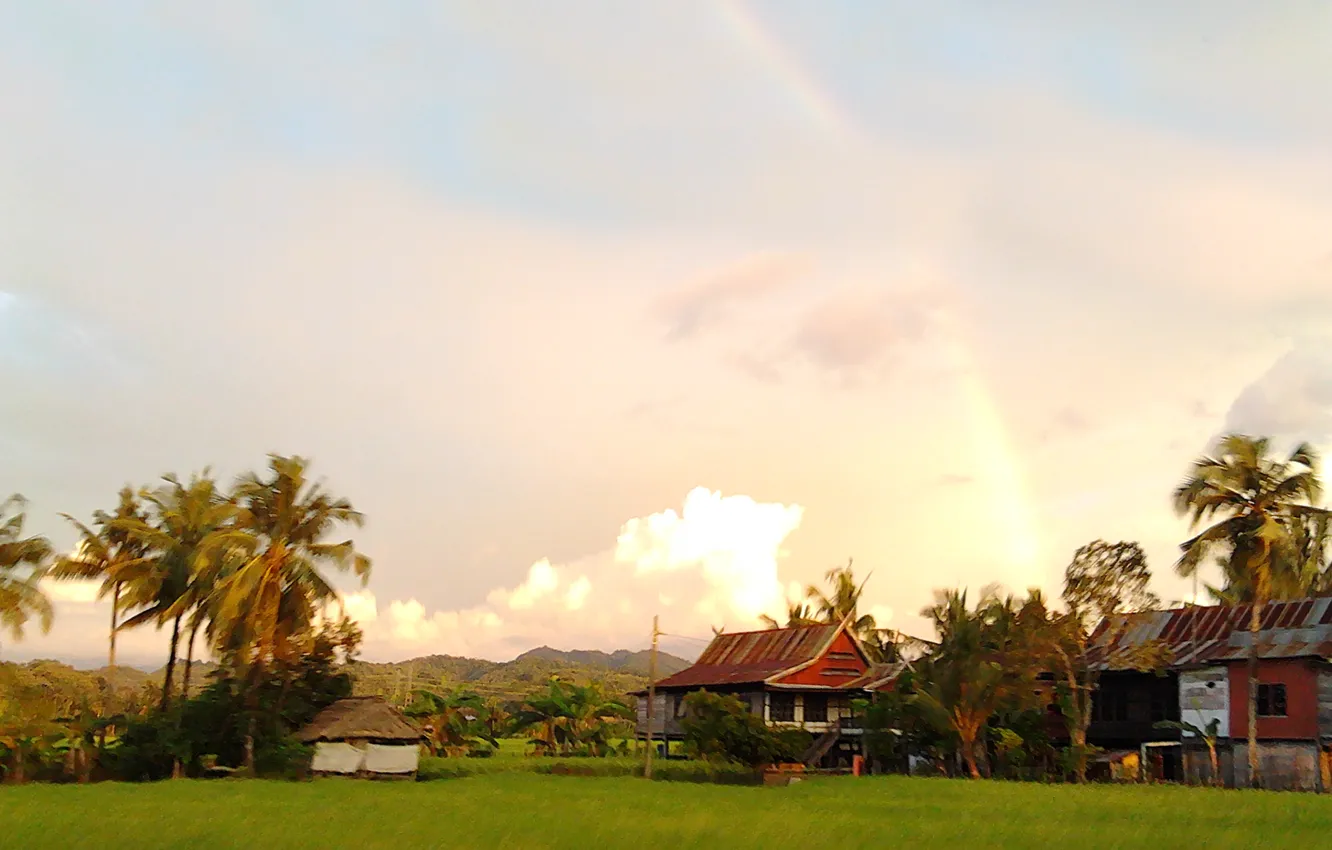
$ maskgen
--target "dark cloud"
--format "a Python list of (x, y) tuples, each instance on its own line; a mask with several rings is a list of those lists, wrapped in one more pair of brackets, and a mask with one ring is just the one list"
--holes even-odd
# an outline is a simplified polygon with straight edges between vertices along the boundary
[(783, 288), (807, 272), (805, 259), (795, 255), (777, 254), (751, 257), (720, 272), (668, 292), (657, 303), (656, 312), (667, 327), (667, 338), (673, 341), (691, 338), (710, 326), (724, 320), (737, 304), (763, 298)]

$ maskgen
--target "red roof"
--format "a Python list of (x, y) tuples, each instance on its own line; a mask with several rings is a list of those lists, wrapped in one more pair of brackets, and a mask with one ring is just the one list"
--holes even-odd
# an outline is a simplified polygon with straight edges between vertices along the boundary
[(698, 687), (760, 683), (771, 677), (818, 657), (838, 630), (839, 626), (823, 624), (790, 628), (718, 634), (692, 666), (658, 682), (656, 687)]
[[(1117, 616), (1098, 625), (1091, 639), (1093, 652), (1104, 652), (1107, 648), (1123, 649), (1156, 640), (1164, 642), (1171, 651), (1173, 664), (1222, 663), (1247, 659), (1250, 638), (1249, 623), (1252, 607), (1246, 604), (1234, 606), (1201, 606)], [(1265, 603), (1258, 637), (1259, 657), (1264, 659), (1317, 657), (1332, 658), (1332, 596)]]

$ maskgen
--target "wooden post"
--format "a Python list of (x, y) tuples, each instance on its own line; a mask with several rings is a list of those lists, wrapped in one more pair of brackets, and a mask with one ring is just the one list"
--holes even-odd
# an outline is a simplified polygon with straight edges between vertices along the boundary
[(647, 743), (645, 769), (644, 776), (648, 779), (652, 779), (653, 751), (653, 729), (655, 698), (655, 681), (657, 677), (657, 655), (659, 631), (659, 617), (654, 614), (651, 642), (649, 673), (646, 739)]

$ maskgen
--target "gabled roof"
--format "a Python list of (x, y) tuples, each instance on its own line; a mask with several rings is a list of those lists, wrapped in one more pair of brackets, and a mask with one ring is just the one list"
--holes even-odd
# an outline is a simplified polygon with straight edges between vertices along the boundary
[(312, 721), (296, 733), (296, 738), (305, 744), (320, 741), (340, 741), (360, 739), (372, 739), (410, 742), (419, 741), (424, 733), (402, 713), (378, 696), (355, 696), (342, 699), (321, 711)]
[[(1248, 630), (1252, 606), (1245, 604), (1234, 606), (1200, 606), (1116, 616), (1100, 623), (1091, 637), (1091, 652), (1101, 657), (1159, 639), (1169, 648), (1174, 666), (1247, 660), (1250, 635)], [(1332, 658), (1332, 596), (1265, 603), (1258, 640), (1259, 657), (1265, 659), (1294, 658)]]
[(865, 674), (845, 684), (841, 687), (871, 691), (885, 691), (893, 688), (901, 674), (907, 667), (907, 663), (900, 662), (880, 663), (872, 664)]
[(696, 687), (761, 683), (773, 677), (814, 660), (824, 652), (841, 629), (841, 625), (819, 624), (808, 626), (719, 634), (711, 642), (694, 665), (658, 682), (657, 687)]

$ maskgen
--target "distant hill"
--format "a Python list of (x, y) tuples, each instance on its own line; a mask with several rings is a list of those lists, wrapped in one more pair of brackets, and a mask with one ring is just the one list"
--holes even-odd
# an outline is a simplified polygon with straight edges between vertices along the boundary
[[(355, 694), (380, 694), (403, 702), (412, 688), (449, 689), (464, 688), (513, 705), (547, 688), (553, 677), (582, 684), (599, 683), (608, 695), (621, 697), (647, 686), (650, 651), (618, 650), (610, 653), (594, 650), (563, 651), (544, 646), (529, 650), (508, 663), (444, 655), (431, 655), (398, 662), (382, 663), (358, 661), (348, 666)], [(165, 668), (151, 671), (125, 666), (79, 669), (58, 661), (41, 660), (11, 666), (22, 668), (26, 675), (36, 677), (61, 691), (95, 691), (99, 679), (113, 690), (127, 695), (160, 689)], [(196, 693), (207, 685), (215, 664), (195, 661), (191, 673), (191, 694)], [(657, 660), (659, 678), (688, 667), (691, 662), (661, 651)], [(183, 660), (176, 669), (177, 684), (183, 675)]]
[[(609, 653), (594, 650), (562, 651), (543, 646), (526, 652), (509, 662), (496, 662), (443, 655), (435, 655), (391, 663), (356, 662), (350, 667), (356, 693), (379, 694), (395, 699), (404, 699), (410, 688), (452, 689), (461, 687), (505, 702), (516, 703), (547, 688), (551, 677), (581, 683), (599, 683), (608, 694), (622, 696), (646, 686), (650, 652), (621, 650)], [(665, 676), (689, 666), (690, 662), (664, 652), (658, 652), (658, 677)]]
[[(523, 653), (514, 659), (515, 662), (530, 658), (593, 667), (601, 667), (645, 676), (649, 674), (651, 654), (649, 650), (636, 651), (620, 650), (610, 653), (594, 650), (560, 651), (547, 646), (542, 646)], [(664, 677), (689, 667), (691, 662), (659, 650), (657, 657), (658, 677)]]

